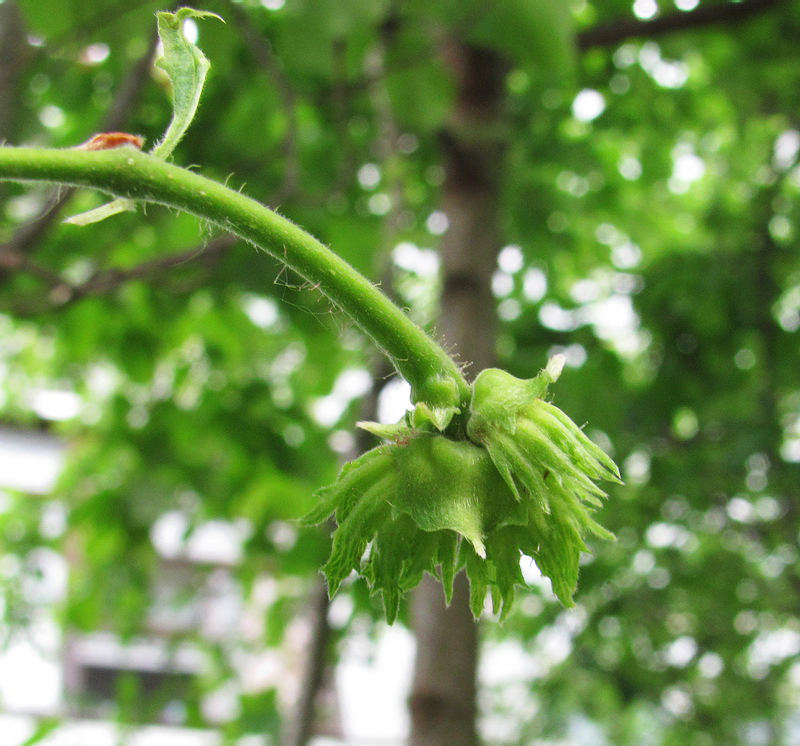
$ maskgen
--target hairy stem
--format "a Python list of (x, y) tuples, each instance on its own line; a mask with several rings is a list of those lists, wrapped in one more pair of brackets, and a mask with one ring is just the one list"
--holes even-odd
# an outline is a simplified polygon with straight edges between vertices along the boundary
[(399, 373), (411, 384), (414, 400), (439, 408), (458, 407), (465, 413), (470, 394), (469, 387), (450, 356), (370, 282), (324, 245), (290, 221), (234, 190), (187, 170), (171, 165), (131, 147), (126, 146), (100, 151), (0, 147), (0, 180), (45, 181), (94, 188), (118, 197), (157, 203), (188, 212), (231, 232), (273, 255), (315, 286), (353, 320), (392, 361)]

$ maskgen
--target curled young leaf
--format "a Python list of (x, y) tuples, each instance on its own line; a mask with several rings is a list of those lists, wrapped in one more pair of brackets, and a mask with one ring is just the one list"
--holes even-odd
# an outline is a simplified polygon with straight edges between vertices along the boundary
[(197, 109), (209, 66), (209, 62), (199, 47), (187, 38), (184, 32), (184, 24), (187, 19), (212, 17), (220, 20), (224, 20), (215, 13), (184, 7), (174, 13), (164, 12), (157, 13), (158, 32), (163, 48), (163, 56), (156, 62), (156, 66), (167, 74), (171, 83), (171, 95), (173, 107), (173, 116), (168, 128), (160, 142), (151, 151), (154, 156), (164, 159), (168, 158), (184, 135), (192, 121)]
[[(157, 67), (165, 72), (170, 81), (173, 115), (165, 134), (150, 152), (155, 157), (165, 160), (170, 156), (192, 122), (197, 109), (209, 66), (208, 60), (199, 48), (187, 38), (184, 32), (184, 22), (191, 17), (223, 19), (215, 13), (183, 7), (174, 12), (157, 12), (157, 27), (164, 54), (156, 63)], [(128, 199), (119, 198), (91, 210), (67, 218), (65, 222), (80, 226), (89, 225), (121, 212), (135, 210), (135, 203)], [(105, 149), (125, 144), (131, 144), (141, 149), (142, 143), (141, 138), (123, 133), (106, 133), (94, 137), (78, 148), (88, 150)]]

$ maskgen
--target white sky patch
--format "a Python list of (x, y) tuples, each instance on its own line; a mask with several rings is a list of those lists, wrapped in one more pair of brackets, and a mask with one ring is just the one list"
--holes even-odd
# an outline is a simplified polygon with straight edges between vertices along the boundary
[(221, 520), (212, 520), (200, 524), (192, 532), (186, 543), (186, 554), (189, 559), (200, 562), (227, 564), (231, 564), (239, 562), (242, 556), (242, 544), (249, 532), (244, 524), (235, 524)]
[(793, 129), (782, 132), (776, 139), (774, 146), (773, 164), (777, 170), (785, 171), (792, 167), (796, 162), (800, 148), (800, 131)]
[(800, 463), (800, 438), (790, 438), (783, 443), (781, 449), (781, 459), (788, 463)]
[(636, 0), (633, 4), (633, 12), (636, 17), (641, 20), (648, 20), (653, 18), (658, 12), (658, 3), (654, 0)]
[(781, 448), (781, 456), (783, 460), (789, 463), (796, 463), (800, 462), (800, 414), (796, 414), (788, 420), (784, 426), (784, 442)]
[(44, 204), (42, 195), (34, 192), (28, 192), (28, 193), (8, 199), (5, 206), (5, 214), (11, 219), (16, 222), (23, 222), (31, 219), (40, 212)]
[(313, 405), (313, 417), (320, 424), (327, 427), (333, 426), (340, 418), (352, 400), (361, 396), (368, 392), (372, 385), (372, 378), (366, 370), (360, 369), (349, 369), (342, 372), (338, 377), (330, 394), (315, 401)]
[(371, 189), (375, 187), (380, 183), (381, 175), (379, 167), (373, 163), (366, 163), (358, 171), (357, 178), (363, 189)]
[(556, 178), (556, 185), (559, 189), (576, 197), (582, 197), (589, 191), (590, 187), (589, 180), (584, 176), (568, 171), (562, 171)]
[(410, 385), (402, 378), (392, 378), (380, 392), (378, 399), (378, 421), (385, 424), (397, 423), (409, 410), (414, 409), (410, 397), (411, 391)]
[(0, 698), (6, 711), (56, 711), (60, 705), (62, 697), (61, 682), (57, 653), (60, 643), (60, 631), (53, 619), (46, 619), (37, 622), (29, 628), (28, 637), (13, 644), (0, 655)]
[(510, 245), (503, 248), (498, 255), (498, 266), (502, 271), (510, 274), (514, 274), (522, 269), (524, 265), (524, 257), (522, 251), (519, 246), (514, 245)]
[(668, 187), (670, 191), (676, 194), (686, 193), (693, 183), (703, 178), (706, 172), (706, 162), (696, 154), (690, 145), (680, 144), (673, 149), (673, 172), (668, 182)]
[(642, 175), (642, 167), (640, 161), (636, 158), (627, 154), (621, 158), (618, 165), (618, 171), (623, 178), (629, 181), (635, 181)]
[(537, 302), (543, 298), (547, 290), (547, 281), (545, 273), (541, 269), (533, 267), (526, 270), (523, 280), (523, 294), (528, 301), (533, 302)]
[[(649, 334), (641, 328), (639, 319), (630, 296), (641, 288), (641, 280), (634, 275), (623, 273), (609, 273), (577, 281), (570, 287), (570, 295), (578, 308), (564, 308), (556, 302), (544, 302), (539, 311), (539, 320), (545, 327), (558, 331), (572, 331), (584, 325), (591, 324), (596, 337), (609, 343), (623, 357), (635, 357), (646, 349), (650, 341)], [(597, 228), (597, 237), (603, 242), (627, 241), (626, 237), (609, 224), (603, 224)], [(639, 260), (639, 256), (632, 254), (629, 258), (631, 265)]]
[(596, 336), (601, 339), (611, 342), (619, 353), (635, 355), (642, 351), (642, 345), (646, 343), (639, 333), (639, 319), (634, 309), (630, 295), (614, 294), (609, 297), (585, 307), (584, 314), (586, 321), (593, 324)]
[(695, 154), (690, 152), (684, 152), (678, 154), (675, 159), (674, 166), (674, 176), (679, 179), (691, 182), (698, 180), (704, 176), (706, 169), (705, 162)]
[(508, 296), (514, 290), (514, 280), (512, 275), (502, 271), (496, 271), (492, 277), (491, 285), (494, 296), (499, 298)]
[(239, 693), (237, 683), (230, 681), (203, 697), (201, 708), (203, 714), (208, 721), (215, 723), (224, 723), (232, 721), (241, 715), (241, 705), (239, 699)]
[(535, 661), (516, 640), (506, 640), (498, 642), (487, 642), (486, 647), (482, 652), (480, 660), (480, 674), (479, 679), (482, 685), (489, 687), (512, 683), (516, 681), (530, 681), (537, 676), (537, 667)]
[(48, 105), (39, 110), (39, 119), (42, 125), (49, 129), (56, 129), (62, 126), (66, 122), (66, 117), (63, 110), (57, 106), (53, 105)]
[(651, 457), (649, 452), (644, 450), (636, 450), (631, 453), (624, 462), (623, 470), (625, 475), (625, 480), (635, 484), (644, 484), (649, 480)]
[(593, 89), (582, 89), (576, 96), (572, 104), (572, 113), (574, 118), (580, 121), (587, 122), (594, 120), (602, 114), (606, 107), (605, 99), (601, 93)]
[(188, 518), (182, 511), (174, 510), (163, 513), (150, 528), (150, 539), (159, 554), (167, 558), (174, 558), (179, 555), (183, 545), (186, 531), (189, 524)]
[(666, 689), (662, 695), (661, 700), (662, 705), (666, 711), (675, 716), (681, 718), (687, 717), (692, 711), (693, 707), (691, 698), (687, 691), (681, 686), (674, 686)]
[(637, 46), (629, 43), (621, 46), (615, 51), (612, 58), (615, 66), (620, 69), (625, 69), (633, 65), (637, 59)]
[(747, 498), (740, 496), (735, 496), (726, 504), (726, 510), (730, 518), (741, 523), (753, 523), (757, 518), (755, 507)]
[(399, 625), (384, 627), (375, 642), (361, 636), (350, 636), (345, 643), (345, 649), (336, 668), (336, 677), (340, 685), (339, 689), (343, 726), (347, 743), (393, 743), (396, 738), (398, 744), (408, 733), (408, 716), (405, 704), (411, 680), (414, 645), (414, 641), (410, 632)]
[(707, 652), (702, 655), (698, 661), (698, 668), (702, 676), (706, 678), (714, 678), (720, 674), (724, 669), (724, 663), (721, 656), (713, 652)]
[(678, 10), (685, 11), (690, 11), (696, 8), (699, 4), (699, 0), (674, 0), (675, 5)]
[(759, 634), (753, 642), (750, 649), (750, 666), (770, 666), (775, 665), (790, 657), (800, 653), (800, 632), (793, 629), (783, 628)]
[(52, 490), (63, 467), (65, 452), (65, 446), (55, 438), (41, 433), (23, 432), (1, 427), (0, 432), (0, 487), (14, 489), (33, 494), (46, 494)]
[(383, 192), (378, 192), (371, 196), (368, 201), (368, 208), (371, 214), (381, 216), (388, 214), (392, 207), (392, 201), (389, 195)]
[(433, 277), (438, 273), (440, 264), (439, 256), (434, 250), (421, 248), (410, 242), (401, 242), (393, 250), (392, 257), (396, 266), (407, 271), (414, 272), (422, 277)]
[(193, 18), (188, 18), (184, 20), (183, 27), (183, 32), (187, 40), (193, 44), (197, 43), (199, 36), (199, 31), (197, 23)]
[(769, 231), (773, 238), (780, 241), (784, 241), (788, 240), (792, 237), (793, 229), (793, 225), (790, 219), (784, 215), (774, 215), (768, 224)]
[(681, 61), (667, 61), (661, 60), (655, 67), (652, 72), (652, 76), (658, 85), (664, 88), (673, 89), (681, 88), (686, 82), (689, 76), (689, 68), (687, 64)]
[(574, 283), (570, 289), (570, 295), (574, 301), (581, 304), (585, 304), (597, 300), (600, 294), (600, 288), (597, 282), (591, 279), (583, 279)]
[(30, 551), (26, 558), (26, 563), (30, 569), (26, 574), (20, 587), (23, 594), (26, 599), (37, 605), (54, 603), (63, 599), (66, 594), (68, 574), (68, 567), (65, 558), (53, 550), (45, 547), (40, 547)]
[(595, 230), (595, 237), (599, 242), (609, 246), (615, 245), (625, 240), (625, 235), (612, 224), (608, 223), (600, 223)]
[(588, 354), (583, 345), (576, 343), (566, 346), (553, 346), (548, 351), (548, 357), (549, 359), (558, 354), (563, 355), (566, 366), (573, 368), (579, 368), (585, 363), (588, 358)]
[(679, 89), (687, 82), (689, 75), (689, 67), (687, 63), (677, 60), (663, 60), (659, 45), (654, 42), (648, 42), (643, 45), (639, 52), (639, 63), (642, 68), (659, 86), (669, 89)]
[(189, 518), (183, 511), (173, 510), (162, 514), (150, 529), (150, 538), (153, 545), (160, 555), (168, 559), (183, 557), (194, 561), (206, 563), (232, 564), (240, 561), (242, 554), (242, 545), (253, 530), (248, 521), (231, 522), (220, 520), (212, 520), (201, 523), (187, 536), (189, 525)]
[(243, 300), (243, 305), (245, 313), (252, 322), (254, 324), (260, 328), (265, 329), (274, 325), (278, 319), (279, 313), (277, 304), (273, 299), (254, 295), (247, 295)]
[(796, 331), (800, 326), (800, 285), (794, 285), (787, 290), (779, 299), (773, 307), (773, 314), (777, 321), (784, 331), (789, 332)]
[(547, 302), (540, 307), (539, 316), (539, 320), (545, 327), (558, 331), (572, 331), (576, 329), (580, 326), (580, 321), (575, 312), (564, 309), (556, 303), (552, 302)]
[(108, 45), (104, 43), (93, 43), (84, 48), (80, 54), (80, 62), (85, 65), (96, 65), (105, 61), (110, 56), (110, 49)]
[(505, 299), (498, 305), (498, 314), (501, 319), (505, 321), (514, 321), (522, 314), (522, 305), (515, 299)]
[(449, 226), (449, 221), (446, 214), (441, 211), (433, 211), (426, 220), (426, 228), (431, 234), (436, 236), (443, 235), (447, 230)]
[(641, 262), (642, 256), (641, 248), (635, 244), (629, 241), (625, 241), (612, 247), (611, 256), (612, 263), (619, 269), (631, 269), (637, 266)]
[(675, 547), (680, 549), (690, 542), (691, 538), (690, 532), (682, 526), (676, 524), (666, 523), (655, 523), (648, 528), (646, 534), (647, 541), (650, 546), (657, 548)]
[(665, 659), (668, 665), (680, 668), (684, 668), (690, 663), (697, 653), (698, 649), (698, 645), (695, 639), (690, 636), (680, 636), (667, 646), (664, 652)]
[(66, 421), (76, 417), (81, 413), (82, 405), (80, 397), (73, 392), (61, 390), (35, 389), (28, 394), (30, 408), (42, 419), (52, 421)]

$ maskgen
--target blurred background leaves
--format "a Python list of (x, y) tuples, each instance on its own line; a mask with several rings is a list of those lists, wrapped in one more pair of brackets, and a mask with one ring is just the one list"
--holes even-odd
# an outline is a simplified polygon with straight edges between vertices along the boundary
[[(213, 64), (196, 122), (174, 156), (280, 209), (375, 279), (392, 263), (402, 304), (431, 324), (437, 293), (434, 250), (447, 223), (438, 209), (442, 179), (440, 137), (456, 89), (436, 51), (443, 28), (453, 24), (468, 40), (509, 54), (502, 211), (506, 241), (492, 284), (500, 321), (498, 363), (519, 378), (534, 375), (553, 352), (564, 352), (568, 366), (554, 390), (558, 404), (621, 464), (626, 485), (613, 488), (599, 520), (619, 537), (583, 561), (576, 610), (565, 612), (531, 567), (532, 588), (502, 627), (486, 623), (481, 725), (488, 744), (797, 744), (800, 661), (798, 514), (800, 475), (800, 264), (798, 260), (800, 13), (796, 3), (622, 0), (498, 4), (490, 13), (480, 4), (210, 0), (203, 7), (225, 17), (228, 24), (201, 24), (200, 45)], [(73, 631), (111, 626), (126, 639), (142, 632), (159, 569), (158, 527), (176, 521), (182, 548), (210, 520), (232, 526), (242, 545), (230, 573), (243, 598), (251, 598), (264, 574), (276, 580), (273, 598), (260, 623), (238, 645), (256, 650), (281, 646), (328, 551), (326, 535), (290, 523), (310, 508), (312, 491), (334, 477), (338, 455), (351, 448), (357, 396), (374, 352), (313, 292), (269, 258), (156, 206), (79, 231), (47, 216), (66, 194), (3, 184), (0, 268), (0, 414), (4, 426), (46, 429), (65, 440), (69, 466), (51, 497), (3, 496), (1, 517), (4, 637), (22, 634), (49, 599), (36, 591), (43, 551), (65, 553), (72, 559), (69, 592), (59, 606), (59, 623)], [(168, 97), (147, 63), (153, 44), (155, 2), (5, 1), (0, 10), (6, 28), (17, 8), (27, 42), (4, 45), (4, 141), (66, 148), (83, 142), (109, 122), (154, 142), (169, 120)], [(222, 642), (187, 633), (216, 654), (207, 677), (185, 690), (184, 725), (208, 723), (198, 702), (237, 675)], [(275, 732), (278, 703), (275, 692), (238, 689), (239, 716), (222, 726), (231, 739), (241, 732)], [(76, 410), (66, 418), (37, 403), (37, 391), (77, 395)], [(357, 582), (350, 620), (371, 620), (380, 609)], [(376, 106), (376, 87), (387, 94), (396, 135), (388, 153), (380, 141), (386, 110)], [(391, 24), (383, 74), (367, 63)], [(69, 199), (72, 212), (99, 205), (100, 196), (78, 192)], [(195, 580), (179, 596), (185, 603), (207, 586)], [(510, 649), (517, 665), (490, 669)], [(504, 33), (519, 13), (519, 36)]]

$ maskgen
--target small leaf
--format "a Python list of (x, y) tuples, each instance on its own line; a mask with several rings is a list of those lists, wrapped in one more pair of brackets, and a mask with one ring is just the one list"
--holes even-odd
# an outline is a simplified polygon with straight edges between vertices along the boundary
[(81, 227), (101, 221), (113, 215), (128, 211), (135, 211), (135, 203), (130, 199), (119, 198), (88, 211), (71, 216), (65, 219), (64, 223), (75, 225)]
[(342, 522), (334, 534), (333, 545), (330, 557), (323, 569), (328, 580), (329, 592), (331, 597), (335, 594), (343, 580), (354, 570), (360, 570), (361, 559), (369, 542), (378, 528), (387, 518), (390, 510), (386, 497), (391, 488), (388, 477), (372, 486), (354, 508), (348, 520)]
[[(171, 95), (173, 115), (167, 130), (162, 138), (150, 152), (154, 156), (165, 161), (183, 137), (195, 115), (209, 66), (208, 60), (199, 48), (186, 38), (183, 29), (185, 19), (193, 17), (201, 18), (210, 17), (225, 21), (215, 13), (183, 7), (174, 13), (160, 12), (156, 14), (158, 33), (165, 53), (155, 64), (168, 75), (172, 86)], [(130, 199), (118, 198), (97, 208), (67, 218), (64, 222), (79, 226), (85, 226), (122, 212), (135, 210), (135, 203)], [(101, 139), (104, 135), (97, 135), (79, 147), (90, 150), (104, 149), (122, 144), (137, 145), (137, 140), (131, 139), (110, 146)], [(122, 133), (104, 133), (106, 137)]]
[(369, 421), (360, 421), (356, 423), (356, 426), (383, 439), (393, 441), (403, 440), (412, 437), (416, 434), (415, 430), (407, 425), (402, 419), (399, 423), (391, 424), (378, 423)]
[(419, 402), (411, 413), (411, 421), (415, 428), (424, 429), (430, 429), (431, 424), (435, 430), (443, 432), (450, 423), (454, 415), (459, 412), (458, 408), (452, 407), (436, 407), (430, 406), (424, 402)]
[(162, 12), (157, 13), (158, 32), (164, 49), (163, 55), (155, 65), (161, 69), (169, 76), (172, 86), (173, 117), (164, 136), (151, 152), (155, 156), (164, 160), (169, 157), (187, 130), (195, 115), (209, 66), (208, 60), (199, 48), (186, 37), (183, 29), (185, 20), (192, 17), (199, 18), (212, 17), (222, 21), (221, 17), (211, 12), (184, 8), (179, 9), (176, 13)]
[(379, 447), (366, 452), (356, 459), (344, 465), (334, 483), (318, 490), (315, 496), (319, 498), (319, 502), (307, 515), (300, 519), (302, 525), (314, 525), (319, 524), (334, 513), (339, 523), (345, 521), (362, 496), (376, 483), (393, 469), (393, 464), (384, 447)]

